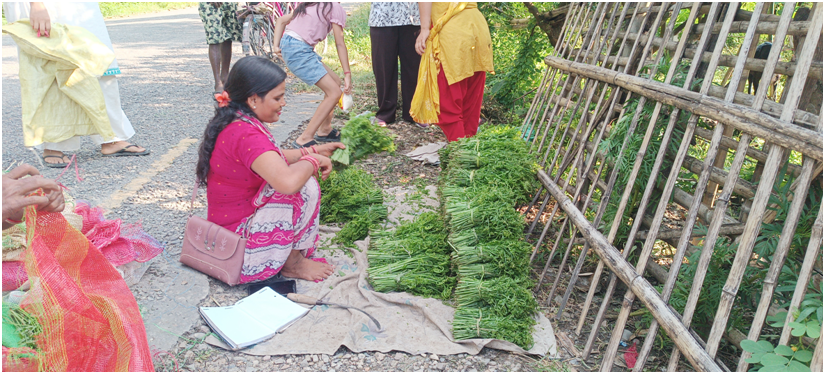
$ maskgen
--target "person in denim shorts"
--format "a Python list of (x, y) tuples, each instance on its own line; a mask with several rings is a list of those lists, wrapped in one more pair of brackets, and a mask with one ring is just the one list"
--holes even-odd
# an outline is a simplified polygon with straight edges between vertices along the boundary
[(242, 27), (237, 18), (237, 2), (200, 2), (199, 7), (199, 13), (205, 29), (207, 43), (209, 47), (209, 58), (215, 81), (214, 94), (221, 94), (224, 89), (224, 83), (228, 76), (232, 54), (232, 40), (240, 42), (242, 35)]
[(333, 32), (339, 57), (344, 74), (344, 93), (351, 94), (351, 78), (348, 54), (343, 35), (346, 18), (346, 14), (339, 3), (300, 3), (293, 12), (278, 19), (276, 23), (274, 33), (276, 44), (273, 49), (276, 55), (284, 60), (289, 70), (306, 84), (318, 86), (324, 92), (325, 96), (303, 133), (291, 145), (296, 148), (310, 147), (320, 142), (340, 141), (340, 131), (331, 127), (334, 108), (342, 94), (340, 77), (322, 62), (322, 58), (314, 51), (314, 47), (319, 41), (324, 40), (329, 32)]

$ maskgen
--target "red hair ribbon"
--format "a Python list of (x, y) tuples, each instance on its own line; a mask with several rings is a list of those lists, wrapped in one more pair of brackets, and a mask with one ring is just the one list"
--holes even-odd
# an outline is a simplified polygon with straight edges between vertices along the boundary
[(228, 106), (230, 101), (231, 101), (227, 92), (223, 90), (223, 92), (219, 94), (215, 94), (215, 99), (218, 103), (218, 106), (222, 108)]

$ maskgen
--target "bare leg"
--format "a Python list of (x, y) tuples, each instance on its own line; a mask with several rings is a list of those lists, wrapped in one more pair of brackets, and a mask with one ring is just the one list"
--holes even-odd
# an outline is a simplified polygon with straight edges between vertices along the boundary
[(329, 134), (332, 130), (331, 122), (334, 108), (342, 94), (340, 86), (341, 82), (340, 77), (336, 74), (328, 67), (324, 65), (328, 73), (315, 84), (324, 91), (325, 97), (317, 109), (303, 133), (295, 141), (300, 144), (305, 144), (312, 140), (316, 133), (323, 136)]
[(209, 59), (215, 81), (214, 91), (218, 92), (222, 92), (224, 87), (220, 76), (221, 68), (221, 48), (222, 44), (209, 44)]
[(289, 256), (283, 266), (280, 272), (285, 277), (305, 279), (310, 281), (321, 280), (330, 276), (333, 272), (333, 268), (331, 265), (311, 260), (303, 256), (300, 250), (292, 250)]
[(220, 44), (221, 46), (221, 52), (220, 73), (221, 87), (225, 83), (228, 77), (232, 55), (232, 39), (227, 40)]

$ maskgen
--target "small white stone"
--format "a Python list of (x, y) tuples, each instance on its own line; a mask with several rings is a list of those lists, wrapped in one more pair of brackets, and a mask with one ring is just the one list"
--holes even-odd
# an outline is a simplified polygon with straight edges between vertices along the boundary
[(435, 354), (431, 354), (430, 357), (431, 360), (438, 361), (439, 357)]

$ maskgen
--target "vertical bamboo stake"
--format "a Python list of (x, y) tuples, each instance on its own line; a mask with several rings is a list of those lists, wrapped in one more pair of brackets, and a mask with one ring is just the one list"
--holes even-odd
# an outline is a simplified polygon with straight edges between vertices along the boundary
[[(776, 175), (781, 162), (782, 148), (778, 146), (773, 146), (770, 151), (761, 180), (754, 198), (750, 215), (727, 280), (707, 343), (707, 351), (711, 356), (715, 356), (720, 341), (745, 269), (749, 260), (762, 220)], [(790, 90), (780, 119), (789, 122), (793, 120), (793, 113), (799, 102), (804, 82), (807, 76), (822, 27), (822, 6), (818, 2), (814, 7), (813, 17), (802, 52), (797, 64), (797, 70), (793, 78)]]
[[(709, 67), (705, 75), (704, 83), (700, 93), (705, 94), (709, 89), (714, 71), (718, 62), (719, 53), (714, 53), (716, 57), (711, 59)], [(709, 24), (702, 36), (699, 48), (705, 48), (709, 39), (711, 27), (719, 9), (718, 4), (714, 3), (710, 9), (712, 16), (708, 18)], [(601, 323), (601, 317), (606, 311), (610, 298), (606, 296), (602, 303), (596, 318), (596, 326)], [(696, 73), (696, 69), (699, 65), (698, 54), (695, 54), (688, 77), (692, 77)], [(611, 276), (605, 295), (611, 295), (616, 285), (616, 276)], [(686, 134), (695, 126), (698, 119), (698, 115), (693, 115), (688, 122)], [(729, 29), (730, 23), (732, 23), (735, 12), (729, 10), (726, 16), (726, 23)], [(591, 332), (588, 341), (591, 345), (599, 331), (594, 328)], [(682, 145), (683, 151), (686, 154), (689, 141), (683, 141)], [(704, 179), (705, 183), (709, 177), (709, 173), (705, 173)], [(723, 27), (721, 34), (726, 35), (728, 31)], [(698, 186), (704, 186), (701, 176)], [(711, 154), (715, 149), (711, 144)], [(717, 46), (716, 50), (721, 49), (721, 46)], [(680, 161), (676, 160), (675, 164), (678, 165)], [(696, 212), (693, 212), (695, 220)], [(613, 236), (616, 230), (612, 230)], [(716, 139), (717, 144), (720, 139)], [(698, 204), (693, 205), (698, 207)]]
[(779, 341), (779, 345), (787, 345), (791, 334), (791, 329), (788, 324), (793, 321), (793, 311), (798, 310), (806, 292), (807, 286), (810, 279), (822, 246), (823, 232), (823, 209), (825, 206), (821, 204), (819, 213), (813, 226), (811, 235), (797, 283), (791, 302), (788, 308), (789, 311), (786, 317), (784, 326)]
[[(554, 95), (556, 100), (553, 104), (548, 104), (548, 108), (552, 106), (553, 108), (550, 113), (550, 117), (547, 121), (547, 125), (545, 127), (545, 131), (537, 149), (542, 150), (548, 131), (552, 125), (556, 114), (559, 109), (558, 105), (562, 98), (562, 96), (573, 78), (568, 73), (563, 84), (560, 92), (556, 95), (554, 90), (550, 100), (552, 100)], [(585, 6), (584, 17), (581, 17), (581, 21), (578, 25), (578, 29), (575, 34), (567, 39), (572, 41), (565, 46), (565, 50), (575, 42), (580, 37), (586, 23), (585, 20), (589, 17), (591, 8)], [(545, 152), (545, 156), (539, 164), (544, 168), (547, 156)], [(581, 52), (581, 48), (575, 59), (577, 62)], [(571, 103), (568, 101), (563, 112)], [(572, 56), (573, 49), (571, 46), (570, 53)], [(557, 128), (556, 126), (554, 129), (554, 137), (556, 132)], [(550, 141), (552, 145), (554, 138), (551, 138)], [(549, 146), (547, 150), (549, 152), (551, 148)], [(561, 76), (558, 80), (561, 81)], [(561, 113), (560, 116), (564, 116)]]
[(708, 371), (722, 371), (710, 356), (703, 352), (701, 345), (691, 336), (690, 332), (679, 321), (678, 317), (658, 296), (658, 292), (642, 277), (635, 273), (632, 267), (621, 259), (621, 255), (596, 228), (592, 227), (584, 216), (551, 179), (547, 174), (540, 170), (537, 175), (542, 184), (547, 188), (588, 241), (592, 243), (594, 249), (614, 273), (636, 293), (640, 295), (640, 299), (652, 312), (655, 318), (663, 321), (662, 326), (673, 339), (675, 344), (684, 352), (686, 357), (697, 370)]
[[(738, 173), (738, 167), (734, 166), (728, 174), (729, 178), (725, 183), (725, 187), (721, 193), (717, 207), (713, 213), (719, 216), (714, 218), (716, 223), (712, 220), (704, 240), (706, 245), (698, 265), (697, 273), (694, 277), (694, 283), (697, 292), (690, 296), (698, 298), (698, 291), (702, 284), (716, 238), (725, 213), (728, 200)], [(667, 301), (672, 293), (688, 243), (688, 238), (684, 233), (681, 238), (666, 282), (662, 294), (663, 299)], [(653, 321), (639, 356), (639, 360), (645, 360), (651, 348), (658, 329), (658, 323)], [(769, 63), (765, 67), (765, 74), (771, 75), (778, 59), (779, 49), (768, 58)], [(689, 326), (695, 303), (689, 298), (683, 318), (684, 322)], [(744, 145), (746, 149), (750, 141), (748, 134), (743, 134), (736, 156), (744, 159), (745, 152), (740, 148)], [(767, 86), (767, 82), (763, 82), (762, 89), (757, 91), (763, 93), (754, 100), (753, 107), (757, 109), (761, 107), (764, 100), (764, 92)], [(672, 355), (670, 370), (675, 370), (675, 365), (678, 361), (678, 351)], [(681, 163), (684, 150), (680, 149), (679, 154), (676, 158), (676, 163)], [(689, 219), (685, 227), (692, 226), (693, 220)], [(785, 25), (785, 31), (791, 18), (787, 18)], [(741, 162), (737, 163), (738, 158), (733, 164), (741, 166)], [(732, 98), (730, 90), (726, 99)], [(754, 38), (746, 36), (746, 41)], [(783, 29), (780, 25), (780, 34)], [(633, 370), (638, 371), (638, 367)]]
[[(653, 35), (664, 15), (669, 7), (669, 3), (663, 3), (660, 8), (659, 15), (654, 25), (651, 29), (651, 35)], [(655, 126), (655, 122), (658, 117), (658, 111), (661, 107), (661, 103), (657, 103), (656, 109), (651, 120), (647, 135), (645, 138), (648, 142), (652, 134), (652, 131)], [(670, 25), (667, 29), (664, 36), (664, 40), (669, 40), (672, 31), (677, 17), (671, 17)], [(669, 83), (672, 78), (678, 64), (678, 59), (674, 59), (675, 64), (672, 65), (665, 82)], [(560, 266), (564, 266), (572, 248), (572, 240), (560, 264)], [(554, 285), (551, 289), (551, 297), (560, 279), (561, 272), (558, 272)], [(654, 66), (658, 64), (663, 55), (663, 50), (660, 50), (654, 61)], [(671, 14), (678, 14), (682, 6), (680, 2), (676, 4)], [(641, 164), (641, 159), (637, 157), (637, 164), (634, 169), (637, 171)], [(571, 284), (575, 283), (575, 277), (571, 277)], [(632, 180), (628, 188), (632, 190)], [(645, 149), (646, 146), (643, 142), (642, 149)], [(628, 252), (626, 250), (624, 254), (626, 256)], [(648, 39), (652, 40), (653, 38)]]
[[(566, 33), (560, 34), (560, 39), (556, 46), (555, 50), (560, 50), (558, 55), (565, 58), (569, 57), (569, 53), (572, 53), (572, 48), (567, 47), (572, 43), (568, 43), (567, 40), (572, 40), (576, 34), (575, 28), (582, 19), (583, 14), (579, 3), (574, 3), (570, 10), (571, 14), (575, 14), (575, 18), (569, 16), (566, 21), (564, 27), (568, 29)], [(538, 122), (538, 126), (542, 125), (547, 117), (548, 111), (553, 105), (550, 103), (556, 93), (557, 85), (561, 80), (562, 73), (559, 69), (554, 69), (548, 85), (549, 91), (549, 96), (547, 99), (547, 105), (544, 106), (544, 110), (540, 121)], [(531, 152), (536, 144), (538, 137), (534, 135), (531, 145)], [(542, 149), (538, 146), (537, 151)], [(579, 32), (582, 26), (579, 25)], [(544, 136), (546, 136), (546, 130)], [(549, 124), (544, 127), (549, 126)]]

